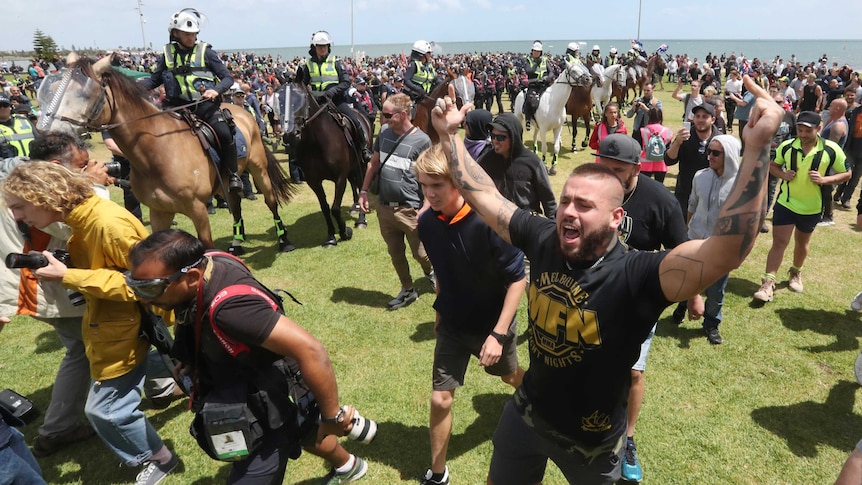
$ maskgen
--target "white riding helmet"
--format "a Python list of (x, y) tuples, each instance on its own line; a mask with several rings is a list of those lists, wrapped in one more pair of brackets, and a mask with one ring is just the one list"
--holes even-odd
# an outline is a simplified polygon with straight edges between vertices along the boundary
[(426, 41), (422, 40), (418, 40), (414, 42), (412, 50), (419, 53), (424, 54), (429, 53), (432, 51), (430, 43)]
[(317, 31), (312, 35), (310, 43), (314, 46), (325, 45), (332, 45), (331, 37), (329, 33), (325, 31)]
[(187, 8), (173, 14), (169, 22), (168, 31), (170, 32), (175, 29), (183, 32), (196, 33), (200, 32), (200, 24), (206, 17), (194, 8)]
[(539, 51), (543, 51), (543, 44), (539, 41), (535, 41), (532, 45), (532, 50)]
[(594, 45), (592, 49), (593, 51), (597, 51), (601, 49), (600, 48), (599, 45)]
[(617, 49), (612, 47), (609, 51), (610, 54), (617, 54)]
[(570, 50), (574, 52), (579, 51), (579, 43), (577, 42), (572, 42), (568, 44), (567, 48)]

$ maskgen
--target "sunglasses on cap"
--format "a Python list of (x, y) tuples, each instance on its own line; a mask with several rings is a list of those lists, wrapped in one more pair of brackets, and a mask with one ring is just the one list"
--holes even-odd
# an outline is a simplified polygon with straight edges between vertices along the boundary
[(204, 260), (201, 257), (199, 260), (178, 270), (167, 278), (139, 279), (132, 278), (130, 270), (125, 272), (125, 282), (137, 297), (150, 300), (157, 298), (165, 292), (167, 287), (191, 269), (200, 264)]

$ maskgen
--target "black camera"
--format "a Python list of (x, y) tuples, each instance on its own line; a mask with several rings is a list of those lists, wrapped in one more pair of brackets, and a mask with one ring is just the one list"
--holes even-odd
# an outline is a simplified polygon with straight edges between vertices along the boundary
[[(7, 268), (27, 268), (32, 270), (44, 267), (49, 264), (48, 260), (43, 254), (34, 252), (29, 254), (17, 253), (10, 253), (6, 255), (5, 262)], [(70, 255), (67, 251), (59, 249), (55, 249), (50, 251), (54, 257), (68, 267), (72, 267)], [(67, 289), (67, 294), (71, 303), (75, 306), (83, 305), (85, 302), (84, 296), (79, 292), (71, 289)]]
[(122, 178), (122, 167), (119, 161), (111, 160), (113, 161), (106, 162), (105, 165), (108, 175), (114, 178)]

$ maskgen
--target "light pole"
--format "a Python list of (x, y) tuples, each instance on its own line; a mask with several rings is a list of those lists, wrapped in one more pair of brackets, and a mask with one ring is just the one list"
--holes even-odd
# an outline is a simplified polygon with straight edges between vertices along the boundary
[(641, 18), (642, 4), (642, 0), (639, 0), (638, 19), (637, 31), (637, 35), (636, 40), (640, 40), (640, 36)]
[(354, 54), (354, 4), (353, 0), (351, 0), (350, 4), (351, 8), (350, 24), (351, 46), (350, 54), (351, 52), (351, 58), (355, 59)]
[(141, 31), (144, 51), (147, 49), (147, 45), (145, 35), (144, 24), (147, 22), (144, 18), (142, 8), (143, 4), (141, 0), (137, 0), (137, 8), (139, 15), (140, 19)]

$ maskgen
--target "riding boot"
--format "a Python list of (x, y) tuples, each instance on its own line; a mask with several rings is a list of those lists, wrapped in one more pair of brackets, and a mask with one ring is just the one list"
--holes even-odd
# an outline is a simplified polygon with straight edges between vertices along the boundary
[(241, 180), (237, 173), (238, 169), (238, 164), (236, 146), (235, 142), (223, 147), (222, 161), (229, 174), (228, 187), (229, 191), (238, 193), (243, 191), (243, 185)]

